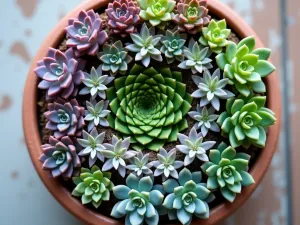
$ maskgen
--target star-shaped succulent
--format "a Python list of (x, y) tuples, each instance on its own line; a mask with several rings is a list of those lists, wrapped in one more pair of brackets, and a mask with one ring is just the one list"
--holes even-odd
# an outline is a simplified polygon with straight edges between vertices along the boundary
[(178, 138), (181, 144), (182, 145), (176, 145), (176, 148), (181, 152), (185, 154), (186, 154), (184, 161), (184, 166), (186, 166), (190, 164), (194, 161), (196, 157), (201, 161), (209, 161), (208, 157), (206, 153), (206, 152), (214, 146), (216, 142), (214, 141), (209, 141), (203, 142), (203, 138), (201, 133), (197, 133), (195, 127), (193, 127), (190, 132), (188, 138), (186, 135), (182, 134), (178, 134)]
[(133, 173), (139, 177), (143, 175), (149, 176), (153, 175), (153, 173), (151, 169), (152, 166), (153, 168), (153, 164), (150, 162), (149, 161), (149, 154), (143, 155), (143, 153), (142, 152), (138, 152), (136, 156), (134, 158), (130, 159), (130, 164), (126, 168), (133, 171)]

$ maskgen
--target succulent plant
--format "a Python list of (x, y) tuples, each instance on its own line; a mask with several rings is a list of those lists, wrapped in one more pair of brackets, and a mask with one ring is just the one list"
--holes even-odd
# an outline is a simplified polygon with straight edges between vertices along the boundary
[(113, 81), (114, 77), (111, 77), (107, 75), (102, 75), (102, 70), (100, 65), (96, 70), (94, 67), (92, 67), (90, 75), (89, 73), (84, 73), (85, 75), (84, 79), (82, 79), (82, 81), (85, 86), (79, 93), (79, 95), (83, 95), (90, 94), (92, 97), (92, 99), (95, 99), (97, 95), (101, 98), (104, 99), (106, 98), (106, 94), (105, 90), (107, 89), (106, 85), (107, 85)]
[(110, 102), (110, 106), (112, 113), (108, 116), (109, 126), (118, 131), (120, 135), (126, 137), (131, 136), (132, 147), (137, 150), (147, 149), (157, 151), (167, 142), (177, 141), (177, 133), (188, 127), (185, 116), (191, 108), (191, 103), (192, 99), (186, 91), (186, 86), (182, 81), (182, 74), (178, 72), (173, 72), (168, 68), (157, 70), (150, 68), (146, 69), (140, 65), (135, 65), (126, 77), (117, 78), (114, 82), (114, 87), (107, 89), (107, 96)]
[(87, 54), (92, 56), (96, 55), (99, 49), (99, 45), (103, 45), (107, 41), (108, 37), (107, 33), (102, 29), (102, 22), (98, 14), (91, 10), (87, 11), (83, 10), (79, 13), (78, 18), (70, 19), (68, 27), (66, 27), (68, 41), (67, 39), (67, 46), (74, 48), (76, 56), (81, 56)]
[(89, 167), (91, 168), (95, 163), (97, 159), (101, 160), (102, 162), (104, 161), (104, 157), (100, 151), (105, 149), (104, 145), (103, 147), (103, 143), (105, 136), (105, 132), (98, 134), (97, 129), (95, 128), (94, 127), (90, 134), (83, 130), (83, 138), (81, 139), (78, 138), (77, 141), (84, 149), (83, 149), (77, 154), (80, 156), (89, 156)]
[(181, 168), (184, 164), (182, 161), (176, 161), (176, 150), (175, 148), (171, 150), (168, 152), (163, 148), (162, 147), (157, 155), (158, 159), (158, 160), (153, 162), (153, 166), (157, 169), (154, 172), (154, 176), (158, 176), (162, 175), (163, 180), (165, 180), (170, 176), (171, 176), (176, 179), (178, 179), (178, 174), (177, 169)]
[(113, 136), (112, 139), (112, 144), (105, 143), (104, 145), (105, 149), (100, 151), (103, 156), (108, 159), (104, 164), (102, 168), (103, 171), (107, 171), (113, 168), (118, 171), (121, 176), (125, 178), (126, 170), (126, 164), (125, 160), (127, 160), (133, 158), (137, 153), (137, 152), (129, 150), (128, 150), (130, 143), (130, 137), (127, 138), (123, 140), (119, 139), (115, 136)]
[(178, 138), (181, 144), (182, 145), (176, 145), (176, 149), (178, 149), (178, 150), (186, 155), (184, 161), (184, 166), (188, 166), (190, 164), (194, 161), (196, 157), (201, 161), (205, 161), (204, 162), (208, 161), (208, 157), (206, 153), (206, 151), (210, 150), (215, 144), (217, 142), (213, 141), (207, 141), (203, 142), (203, 138), (201, 133), (197, 133), (197, 132), (194, 126), (190, 131), (188, 138), (186, 135), (178, 133)]
[(213, 107), (211, 107), (208, 109), (204, 106), (202, 109), (198, 103), (196, 111), (192, 111), (188, 113), (190, 117), (197, 121), (195, 125), (194, 126), (196, 130), (201, 129), (201, 132), (204, 138), (206, 136), (209, 130), (211, 130), (215, 132), (220, 132), (220, 129), (218, 125), (215, 121), (218, 119), (219, 115), (214, 114), (215, 111)]
[(166, 35), (161, 38), (161, 40), (162, 46), (160, 50), (165, 56), (168, 63), (169, 64), (174, 62), (176, 60), (175, 59), (179, 61), (183, 61), (184, 59), (183, 51), (184, 45), (186, 41), (186, 35), (181, 35), (178, 30), (174, 32), (167, 30), (166, 33)]
[(140, 177), (143, 175), (148, 176), (152, 176), (153, 174), (152, 170), (151, 169), (153, 165), (153, 163), (151, 162), (149, 162), (149, 153), (144, 155), (143, 154), (142, 152), (138, 152), (136, 156), (134, 158), (130, 159), (130, 164), (126, 168), (133, 171), (133, 172), (136, 176)]
[(105, 11), (108, 18), (108, 25), (110, 28), (110, 32), (113, 34), (118, 34), (122, 36), (120, 37), (125, 37), (129, 34), (137, 32), (136, 31), (136, 25), (140, 23), (141, 20), (139, 16), (140, 10), (140, 9), (133, 0), (115, 0), (111, 3), (109, 3), (107, 8)]
[(191, 69), (193, 74), (197, 73), (201, 73), (206, 70), (209, 69), (213, 68), (212, 63), (211, 65), (212, 60), (209, 58), (211, 54), (211, 53), (208, 47), (201, 48), (197, 42), (192, 38), (191, 39), (188, 48), (184, 48), (184, 56), (188, 59), (184, 61), (179, 64), (178, 67), (182, 69)]
[(220, 188), (221, 193), (228, 201), (233, 202), (236, 196), (236, 194), (241, 193), (242, 186), (249, 186), (255, 182), (250, 174), (246, 170), (248, 166), (249, 162), (250, 156), (244, 153), (236, 153), (236, 150), (222, 142), (216, 150), (211, 150), (209, 155), (210, 161), (205, 163), (201, 166), (202, 170), (208, 177), (207, 186), (210, 190), (214, 190)]
[(42, 149), (43, 153), (40, 157), (39, 161), (43, 162), (43, 169), (51, 171), (52, 176), (55, 178), (61, 176), (66, 179), (70, 178), (77, 173), (78, 170), (81, 166), (81, 160), (77, 154), (75, 145), (71, 138), (67, 136), (64, 137), (59, 140), (52, 136), (49, 136), (49, 143), (42, 145)]
[(110, 71), (114, 74), (119, 71), (119, 72), (123, 73), (127, 71), (128, 67), (127, 63), (128, 65), (132, 60), (133, 59), (129, 56), (127, 51), (123, 48), (123, 44), (120, 40), (111, 45), (107, 44), (106, 43), (103, 47), (103, 52), (98, 53), (98, 58), (103, 62), (102, 69), (104, 71)]
[(237, 46), (234, 42), (229, 42), (225, 53), (219, 54), (216, 58), (217, 63), (220, 69), (224, 70), (225, 77), (229, 78), (229, 84), (234, 85), (237, 91), (246, 97), (250, 95), (252, 91), (259, 93), (265, 93), (266, 89), (265, 85), (262, 79), (272, 73), (276, 69), (271, 63), (267, 61), (272, 50), (264, 48), (259, 48), (254, 50), (255, 46), (255, 40), (253, 36), (243, 39)]
[(202, 35), (204, 35), (200, 37), (199, 42), (204, 46), (209, 46), (211, 51), (217, 54), (219, 54), (224, 50), (222, 49), (228, 45), (227, 37), (228, 38), (231, 32), (231, 30), (227, 28), (226, 20), (225, 19), (218, 21), (214, 20), (211, 20), (208, 26), (209, 27), (204, 27), (202, 30)]
[(47, 56), (42, 60), (38, 61), (38, 67), (34, 71), (38, 77), (42, 79), (38, 86), (39, 89), (47, 90), (47, 99), (54, 98), (59, 95), (67, 100), (71, 95), (74, 96), (76, 95), (78, 90), (77, 85), (79, 85), (84, 77), (84, 73), (81, 71), (84, 69), (86, 61), (78, 59), (74, 56), (74, 51), (71, 49), (69, 49), (64, 53), (58, 50), (51, 48), (50, 47)]
[(139, 14), (142, 19), (146, 21), (149, 21), (152, 26), (157, 26), (161, 28), (162, 29), (166, 26), (166, 22), (171, 20), (173, 15), (172, 11), (175, 8), (176, 2), (172, 0), (138, 0), (138, 2), (141, 8), (140, 14)]
[(72, 195), (77, 197), (81, 197), (82, 204), (87, 204), (92, 203), (95, 208), (97, 208), (101, 205), (102, 201), (109, 201), (110, 197), (110, 192), (114, 186), (110, 179), (111, 179), (111, 173), (107, 172), (101, 172), (98, 166), (94, 165), (90, 170), (85, 168), (81, 168), (81, 172), (79, 177), (73, 177), (73, 181), (76, 185), (75, 189), (73, 190)]
[(233, 93), (225, 89), (225, 87), (228, 83), (230, 79), (226, 78), (221, 79), (220, 73), (220, 69), (216, 69), (212, 76), (208, 70), (205, 70), (204, 73), (203, 78), (195, 75), (192, 76), (192, 79), (199, 89), (193, 92), (191, 96), (194, 98), (200, 98), (200, 107), (206, 106), (207, 104), (211, 103), (215, 110), (219, 111), (220, 107), (220, 100), (218, 99), (227, 99), (233, 97), (234, 95)]
[(209, 219), (209, 207), (207, 203), (211, 202), (214, 198), (211, 192), (206, 188), (204, 184), (200, 183), (202, 178), (201, 172), (196, 172), (192, 173), (185, 167), (179, 174), (178, 181), (173, 179), (169, 179), (163, 183), (163, 187), (168, 194), (163, 202), (163, 206), (168, 209), (168, 215), (170, 220), (178, 219), (183, 225), (189, 225), (191, 222), (193, 214), (194, 215), (199, 218), (205, 219)]
[(146, 67), (148, 67), (152, 58), (153, 59), (160, 62), (163, 60), (161, 54), (161, 53), (158, 48), (158, 45), (161, 39), (161, 36), (157, 35), (155, 35), (155, 28), (153, 27), (152, 26), (149, 30), (146, 24), (147, 23), (144, 23), (141, 29), (140, 34), (130, 34), (131, 38), (134, 43), (135, 44), (130, 44), (125, 48), (128, 50), (136, 53), (135, 60), (136, 61), (142, 61), (142, 64)]
[(79, 137), (82, 133), (82, 129), (85, 124), (83, 117), (84, 115), (84, 108), (80, 107), (76, 99), (73, 99), (68, 102), (60, 98), (59, 98), (53, 103), (48, 103), (48, 111), (44, 113), (45, 116), (48, 121), (45, 128), (54, 131), (54, 137), (59, 139), (66, 135), (71, 136), (75, 136)]
[(264, 107), (266, 100), (266, 96), (255, 96), (247, 99), (242, 97), (228, 99), (226, 105), (226, 111), (220, 114), (217, 123), (221, 126), (223, 136), (229, 136), (229, 140), (232, 147), (235, 148), (241, 145), (246, 148), (249, 148), (251, 144), (253, 144), (261, 148), (265, 146), (266, 138), (266, 128), (272, 125), (276, 122), (275, 114), (269, 109)]
[(86, 104), (87, 110), (85, 110), (85, 116), (84, 120), (89, 121), (88, 127), (88, 131), (90, 131), (96, 126), (100, 125), (104, 127), (108, 127), (109, 126), (108, 122), (105, 118), (110, 112), (107, 108), (109, 103), (106, 99), (106, 101), (102, 100), (97, 103), (95, 100), (91, 99), (91, 101), (86, 101)]
[(110, 215), (116, 218), (121, 218), (126, 216), (125, 223), (127, 225), (135, 225), (144, 224), (144, 222), (149, 225), (159, 225), (159, 217), (157, 209), (163, 202), (164, 196), (159, 190), (153, 190), (153, 181), (149, 176), (141, 178), (141, 179), (131, 173), (126, 180), (126, 185), (119, 185), (113, 188), (113, 192), (116, 198), (121, 200), (114, 206)]
[(195, 34), (201, 31), (203, 27), (207, 25), (208, 24), (210, 20), (210, 16), (208, 14), (207, 4), (207, 0), (180, 0), (177, 4), (177, 11), (174, 17), (173, 16), (173, 20), (178, 26), (179, 31), (183, 32), (187, 32), (191, 34)]

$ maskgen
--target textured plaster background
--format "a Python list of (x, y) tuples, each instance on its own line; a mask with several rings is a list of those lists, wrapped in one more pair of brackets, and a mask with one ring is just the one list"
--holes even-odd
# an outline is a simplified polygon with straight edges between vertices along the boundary
[[(22, 128), (21, 111), (23, 88), (31, 60), (48, 33), (65, 14), (83, 0), (1, 0), (0, 15), (1, 26), (0, 37), (0, 60), (1, 64), (0, 101), (0, 141), (1, 145), (0, 170), (1, 177), (0, 192), (0, 224), (15, 225), (19, 224), (26, 225), (77, 225), (81, 224), (58, 204), (47, 191), (35, 172), (28, 155), (24, 141)], [(298, 37), (300, 25), (300, 2), (296, 0), (220, 0), (236, 10), (257, 32), (265, 44), (273, 50), (272, 59), (278, 70), (282, 83), (282, 93), (286, 93), (284, 97), (288, 107), (284, 116), (285, 122), (289, 122), (290, 126), (286, 126), (282, 133), (278, 150), (273, 160), (272, 165), (262, 183), (249, 201), (222, 225), (292, 225), (292, 220), (288, 220), (289, 216), (288, 207), (290, 203), (289, 199), (293, 199), (294, 212), (300, 209), (300, 197), (297, 188), (300, 181), (298, 172), (300, 168), (298, 161), (300, 156), (299, 150), (296, 146), (300, 143), (297, 132), (300, 125), (299, 94), (300, 76), (296, 74), (299, 50)], [(290, 188), (286, 170), (288, 165), (292, 167), (293, 193)], [(300, 225), (299, 215), (294, 216), (294, 225)], [(290, 151), (291, 159), (286, 165), (286, 151)], [(286, 30), (281, 26), (287, 23)]]

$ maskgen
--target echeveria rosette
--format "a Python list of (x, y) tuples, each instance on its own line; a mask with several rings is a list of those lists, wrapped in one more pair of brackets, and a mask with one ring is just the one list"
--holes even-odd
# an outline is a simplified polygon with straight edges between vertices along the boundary
[(162, 205), (168, 210), (168, 216), (171, 221), (177, 219), (184, 225), (188, 225), (191, 223), (193, 215), (199, 218), (204, 219), (209, 219), (209, 207), (207, 203), (209, 203), (214, 200), (214, 196), (211, 191), (207, 189), (205, 184), (201, 183), (202, 176), (201, 172), (195, 172), (191, 173), (186, 167), (179, 174), (178, 181), (173, 179), (169, 179), (163, 183), (164, 190), (168, 193)]
[(197, 133), (197, 132), (194, 126), (190, 131), (189, 136), (187, 136), (183, 134), (178, 133), (178, 137), (180, 144), (181, 145), (176, 145), (176, 149), (178, 149), (178, 150), (186, 155), (184, 161), (184, 166), (187, 166), (191, 164), (195, 159), (196, 158), (201, 161), (205, 162), (209, 160), (207, 155), (206, 152), (212, 148), (215, 144), (217, 142), (213, 141), (204, 141), (203, 143), (203, 138), (201, 133)]
[(271, 51), (270, 49), (262, 48), (255, 49), (255, 38), (251, 36), (244, 39), (237, 45), (233, 42), (229, 42), (225, 53), (217, 54), (216, 60), (218, 65), (221, 70), (224, 70), (224, 76), (229, 79), (229, 84), (234, 86), (235, 89), (244, 96), (248, 97), (252, 91), (259, 93), (266, 93), (266, 87), (262, 79), (272, 73), (276, 68), (268, 61)]
[(91, 99), (91, 101), (86, 101), (86, 104), (87, 110), (85, 110), (85, 116), (84, 120), (89, 121), (88, 127), (88, 131), (91, 131), (94, 127), (99, 125), (104, 127), (108, 127), (109, 125), (108, 120), (107, 122), (106, 117), (111, 113), (109, 112), (111, 111), (107, 110), (109, 102), (106, 100), (102, 100), (98, 102), (96, 102), (96, 100)]
[(166, 22), (171, 20), (173, 15), (173, 9), (175, 8), (176, 2), (172, 0), (138, 0), (139, 5), (141, 9), (140, 14), (139, 14), (142, 19), (149, 22), (153, 27), (157, 26), (162, 29), (166, 26)]
[(172, 71), (168, 68), (164, 68), (157, 70), (153, 68), (145, 68), (136, 64), (129, 73), (129, 75), (115, 79), (114, 86), (107, 90), (107, 96), (110, 102), (110, 107), (112, 112), (107, 118), (111, 127), (119, 132), (119, 135), (126, 137), (131, 136), (132, 147), (137, 150), (147, 149), (157, 151), (167, 142), (172, 142), (177, 140), (177, 133), (188, 127), (187, 121), (185, 117), (191, 107), (191, 103), (192, 99), (186, 91), (186, 86), (182, 81), (182, 73)]
[(66, 179), (70, 178), (78, 172), (78, 170), (81, 166), (81, 161), (77, 153), (76, 149), (75, 144), (71, 138), (67, 136), (64, 137), (59, 140), (52, 136), (49, 136), (49, 143), (42, 145), (42, 149), (43, 153), (39, 159), (43, 164), (43, 169), (51, 171), (52, 176), (55, 178), (61, 176)]
[(90, 73), (90, 74), (85, 72), (84, 74), (85, 76), (82, 80), (82, 81), (85, 86), (79, 93), (79, 95), (85, 95), (90, 94), (92, 98), (93, 99), (94, 99), (98, 96), (103, 99), (107, 98), (106, 97), (106, 93), (107, 85), (111, 83), (115, 77), (111, 77), (107, 75), (103, 75), (101, 66), (99, 66), (96, 70), (93, 66)]
[(206, 47), (202, 48), (192, 37), (191, 39), (188, 48), (186, 46), (184, 50), (184, 55), (186, 59), (185, 61), (181, 62), (178, 66), (179, 68), (184, 69), (191, 69), (193, 74), (199, 73), (203, 73), (203, 71), (213, 68), (213, 67), (211, 63), (213, 61), (209, 58), (211, 54), (211, 53), (208, 47)]
[(137, 152), (128, 149), (130, 145), (130, 137), (123, 139), (125, 140), (119, 139), (115, 136), (112, 137), (112, 142), (111, 144), (107, 143), (104, 144), (105, 149), (104, 150), (100, 150), (101, 154), (107, 159), (104, 164), (102, 168), (103, 171), (107, 171), (113, 168), (118, 171), (121, 176), (125, 178), (126, 172), (126, 160), (128, 160), (134, 157), (137, 153)]
[(77, 94), (78, 90), (77, 86), (81, 83), (81, 81), (84, 77), (84, 73), (81, 71), (84, 69), (86, 62), (83, 60), (76, 58), (72, 49), (69, 49), (64, 53), (57, 49), (49, 48), (47, 56), (42, 60), (38, 61), (38, 67), (34, 71), (38, 77), (42, 79), (38, 86), (39, 89), (47, 90), (47, 99), (55, 98), (59, 96), (66, 99)]
[(210, 16), (208, 14), (207, 4), (207, 0), (180, 0), (177, 4), (177, 13), (176, 11), (174, 18), (173, 16), (173, 20), (178, 26), (178, 30), (181, 32), (186, 32), (191, 34), (195, 34), (201, 31), (203, 27), (207, 25), (208, 24), (210, 20)]
[(132, 171), (133, 171), (134, 174), (139, 177), (144, 176), (152, 176), (153, 174), (152, 170), (150, 169), (153, 167), (153, 163), (151, 162), (149, 162), (149, 153), (144, 155), (143, 154), (142, 152), (138, 152), (136, 155), (136, 156), (129, 160), (130, 162), (130, 163), (126, 168)]
[(81, 172), (79, 177), (73, 177), (73, 181), (76, 185), (75, 189), (73, 190), (72, 195), (76, 197), (81, 197), (82, 204), (87, 204), (92, 203), (95, 208), (97, 208), (101, 205), (102, 201), (110, 201), (110, 193), (115, 185), (111, 181), (111, 173), (107, 172), (102, 172), (98, 166), (94, 165), (91, 169), (81, 168)]
[(75, 136), (80, 137), (82, 133), (82, 128), (86, 125), (83, 118), (84, 114), (84, 108), (80, 107), (76, 99), (73, 99), (68, 102), (63, 99), (59, 98), (53, 103), (48, 103), (48, 111), (44, 113), (45, 116), (48, 121), (45, 128), (54, 131), (54, 137), (58, 139), (62, 138), (64, 136)]
[(128, 67), (128, 62), (129, 64), (132, 60), (125, 48), (123, 48), (123, 44), (120, 40), (111, 45), (107, 44), (106, 43), (103, 47), (103, 52), (98, 53), (98, 58), (103, 62), (102, 66), (102, 70), (105, 71), (110, 71), (113, 75), (117, 72), (123, 73), (127, 71)]
[(209, 130), (211, 130), (215, 132), (220, 132), (220, 128), (216, 122), (215, 122), (219, 117), (219, 115), (214, 114), (215, 110), (213, 107), (211, 107), (207, 109), (205, 106), (201, 108), (199, 104), (198, 103), (196, 111), (192, 111), (188, 113), (191, 118), (197, 121), (194, 126), (196, 130), (200, 129), (203, 136), (204, 137), (206, 136)]
[(120, 37), (125, 37), (129, 34), (137, 32), (136, 31), (136, 25), (139, 24), (141, 20), (139, 16), (140, 10), (140, 9), (133, 0), (115, 0), (111, 3), (109, 3), (107, 8), (105, 11), (108, 18), (107, 21), (111, 34), (117, 34), (122, 36)]
[(202, 35), (204, 35), (200, 37), (199, 42), (204, 46), (209, 46), (211, 51), (217, 54), (218, 54), (222, 53), (224, 46), (225, 48), (228, 44), (228, 40), (227, 39), (231, 33), (231, 30), (227, 28), (226, 20), (225, 19), (218, 21), (214, 20), (211, 20), (208, 26), (209, 27), (204, 27), (202, 30)]
[(266, 129), (270, 126), (274, 124), (276, 120), (274, 113), (269, 109), (264, 107), (266, 100), (266, 96), (255, 96), (247, 99), (242, 97), (228, 99), (226, 105), (226, 111), (220, 114), (217, 122), (220, 126), (222, 130), (222, 135), (229, 137), (230, 144), (234, 148), (241, 146), (241, 145), (245, 148), (249, 148), (252, 144), (261, 148), (265, 147), (266, 137)]
[(165, 180), (170, 176), (176, 179), (178, 179), (178, 174), (177, 169), (181, 168), (184, 164), (182, 161), (176, 161), (176, 149), (173, 149), (168, 152), (163, 148), (162, 147), (157, 155), (158, 160), (153, 162), (153, 166), (157, 169), (154, 172), (154, 176), (158, 176), (162, 175), (163, 180)]
[(119, 219), (126, 216), (125, 223), (127, 225), (139, 225), (145, 223), (149, 225), (159, 225), (159, 216), (158, 209), (161, 205), (165, 196), (160, 191), (153, 188), (153, 181), (149, 176), (141, 178), (141, 179), (131, 173), (126, 180), (126, 185), (118, 185), (113, 188), (113, 192), (116, 198), (120, 200), (112, 209), (111, 216)]
[(91, 10), (87, 11), (83, 10), (79, 13), (78, 18), (70, 19), (69, 21), (69, 25), (66, 29), (67, 33), (67, 46), (74, 48), (75, 53), (78, 57), (86, 54), (89, 55), (94, 56), (98, 53), (99, 49), (99, 45), (103, 45), (107, 41), (108, 37), (106, 31), (102, 30), (102, 22), (98, 14)]
[(104, 145), (103, 147), (103, 143), (105, 136), (105, 132), (100, 133), (99, 135), (96, 128), (93, 128), (93, 129), (90, 134), (85, 131), (83, 131), (83, 138), (77, 138), (77, 143), (84, 148), (77, 154), (80, 156), (89, 156), (89, 166), (90, 168), (94, 165), (97, 160), (98, 159), (103, 162), (104, 161), (104, 157), (100, 151), (105, 149)]
[(207, 106), (210, 102), (212, 106), (213, 106), (215, 110), (219, 111), (220, 109), (220, 99), (227, 99), (233, 97), (234, 95), (233, 93), (225, 89), (225, 87), (228, 83), (230, 79), (226, 78), (221, 79), (220, 70), (216, 69), (212, 75), (211, 74), (208, 70), (205, 70), (204, 73), (203, 77), (200, 77), (196, 75), (192, 75), (192, 78), (195, 84), (196, 84), (198, 88), (197, 90), (193, 92), (191, 96), (194, 98), (200, 98), (200, 107)]
[(144, 66), (147, 67), (149, 66), (151, 59), (151, 58), (157, 61), (162, 62), (163, 60), (160, 50), (158, 49), (160, 40), (161, 40), (161, 36), (159, 35), (155, 35), (155, 28), (153, 27), (152, 26), (149, 30), (146, 24), (147, 23), (144, 23), (141, 29), (140, 34), (130, 34), (131, 38), (134, 43), (132, 44), (127, 45), (126, 48), (128, 51), (136, 53), (135, 57), (135, 61), (141, 61)]
[(162, 46), (160, 50), (165, 56), (168, 64), (173, 63), (175, 60), (182, 61), (184, 60), (183, 49), (184, 49), (184, 45), (186, 41), (186, 35), (180, 34), (179, 31), (171, 32), (173, 31), (167, 30), (165, 36), (161, 37), (161, 40)]
[(250, 156), (244, 153), (236, 153), (236, 150), (230, 146), (228, 146), (224, 143), (221, 143), (216, 150), (211, 150), (209, 155), (210, 161), (205, 163), (201, 166), (203, 172), (208, 176), (207, 185), (207, 189), (213, 190), (220, 189), (221, 193), (228, 201), (233, 202), (237, 194), (241, 193), (242, 186), (249, 186), (255, 182), (250, 174), (246, 171), (248, 167)]

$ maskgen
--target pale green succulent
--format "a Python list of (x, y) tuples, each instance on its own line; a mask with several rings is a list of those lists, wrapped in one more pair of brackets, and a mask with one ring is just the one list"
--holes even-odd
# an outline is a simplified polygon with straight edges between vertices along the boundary
[(242, 186), (249, 186), (255, 182), (251, 175), (246, 171), (248, 167), (250, 156), (244, 153), (236, 153), (236, 150), (230, 146), (228, 146), (224, 143), (221, 143), (216, 150), (211, 150), (209, 155), (210, 161), (205, 163), (201, 166), (202, 170), (208, 177), (207, 183), (207, 187), (211, 190), (220, 189), (221, 193), (228, 201), (233, 202), (237, 194), (241, 193)]
[(103, 171), (107, 171), (113, 168), (118, 171), (121, 176), (125, 178), (126, 172), (126, 160), (128, 160), (134, 157), (137, 153), (137, 152), (129, 150), (128, 149), (130, 145), (130, 137), (123, 139), (125, 140), (119, 139), (115, 136), (112, 137), (112, 142), (111, 144), (107, 143), (103, 144), (105, 148), (104, 150), (100, 150), (101, 154), (106, 158), (109, 160), (106, 160), (102, 168)]
[(222, 52), (224, 47), (228, 46), (228, 42), (227, 38), (230, 36), (231, 30), (227, 28), (226, 20), (225, 19), (218, 21), (212, 19), (209, 24), (208, 27), (203, 27), (202, 30), (202, 35), (204, 35), (200, 37), (199, 42), (204, 46), (209, 46), (211, 51), (217, 54), (218, 54)]
[(187, 166), (192, 163), (195, 159), (196, 158), (201, 161), (208, 161), (208, 157), (206, 153), (206, 151), (207, 151), (214, 146), (216, 142), (214, 141), (204, 141), (203, 143), (203, 138), (201, 133), (197, 133), (197, 132), (194, 126), (190, 131), (189, 136), (187, 136), (179, 133), (178, 136), (179, 142), (182, 144), (178, 145), (175, 146), (178, 150), (186, 155), (184, 161), (184, 166)]
[(173, 63), (175, 60), (182, 61), (184, 60), (183, 50), (185, 42), (186, 42), (186, 35), (180, 34), (178, 30), (174, 32), (167, 30), (166, 33), (166, 35), (161, 38), (161, 43), (163, 44), (160, 50), (165, 56), (168, 64)]
[(152, 26), (157, 26), (161, 28), (165, 28), (166, 22), (171, 20), (173, 16), (173, 9), (175, 8), (176, 2), (172, 0), (138, 0), (138, 3), (141, 9), (140, 14), (139, 14), (142, 19), (146, 21), (149, 21)]
[(126, 216), (125, 223), (127, 225), (139, 225), (145, 223), (149, 225), (159, 225), (159, 216), (157, 210), (161, 205), (165, 196), (158, 190), (153, 190), (153, 181), (149, 176), (141, 178), (141, 179), (131, 173), (126, 180), (126, 185), (119, 185), (113, 188), (113, 192), (116, 198), (120, 200), (112, 209), (111, 216), (117, 218), (121, 218)]
[(179, 68), (184, 69), (191, 69), (193, 74), (197, 73), (201, 73), (206, 70), (209, 69), (213, 68), (212, 63), (211, 65), (212, 60), (209, 58), (211, 54), (209, 47), (201, 47), (192, 37), (191, 39), (188, 48), (185, 47), (184, 51), (184, 55), (186, 59), (185, 61), (181, 62), (178, 66)]
[(148, 67), (150, 63), (151, 59), (151, 58), (157, 61), (161, 62), (163, 61), (160, 50), (158, 48), (159, 43), (161, 39), (161, 36), (157, 35), (155, 35), (155, 28), (153, 27), (152, 26), (149, 30), (146, 24), (147, 23), (144, 23), (141, 29), (140, 34), (134, 33), (135, 34), (130, 34), (131, 38), (134, 43), (135, 44), (130, 44), (125, 48), (128, 50), (136, 53), (135, 60), (136, 61), (142, 61), (142, 64), (146, 67)]
[(103, 44), (103, 52), (98, 53), (98, 58), (103, 62), (102, 66), (102, 70), (105, 71), (109, 71), (114, 74), (117, 72), (119, 72), (123, 73), (127, 71), (128, 67), (128, 62), (129, 64), (132, 60), (131, 56), (129, 56), (127, 51), (123, 48), (123, 44), (120, 40), (111, 45), (107, 44)]
[(266, 93), (266, 87), (262, 79), (272, 73), (276, 68), (268, 61), (271, 51), (270, 49), (263, 48), (259, 48), (254, 50), (256, 42), (254, 37), (248, 37), (240, 41), (238, 45), (233, 42), (229, 42), (225, 53), (217, 54), (216, 60), (218, 65), (221, 70), (224, 70), (225, 77), (229, 79), (229, 84), (234, 86), (237, 91), (246, 97), (250, 95), (252, 91), (259, 93)]
[(210, 102), (212, 106), (213, 106), (215, 110), (219, 111), (220, 109), (220, 99), (227, 99), (233, 97), (234, 95), (233, 93), (225, 89), (225, 87), (228, 83), (230, 79), (225, 78), (221, 79), (220, 70), (216, 69), (212, 75), (211, 74), (208, 70), (205, 70), (204, 73), (203, 78), (195, 75), (192, 76), (192, 79), (199, 89), (193, 92), (191, 96), (194, 98), (200, 98), (200, 107), (207, 106)]
[(164, 189), (168, 194), (164, 200), (163, 205), (168, 211), (168, 216), (171, 221), (177, 219), (184, 225), (188, 225), (191, 223), (193, 215), (199, 218), (204, 219), (209, 219), (209, 208), (208, 203), (214, 200), (214, 196), (211, 191), (207, 189), (205, 184), (200, 183), (202, 178), (201, 172), (196, 172), (192, 173), (185, 167), (179, 174), (178, 180), (170, 179), (164, 182), (163, 185)]
[(85, 86), (79, 93), (79, 95), (83, 95), (90, 94), (92, 97), (92, 99), (95, 99), (97, 95), (98, 96), (103, 99), (107, 98), (106, 97), (106, 93), (107, 85), (113, 81), (114, 77), (111, 77), (107, 75), (102, 75), (102, 66), (100, 66), (96, 69), (93, 67), (92, 67), (90, 75), (89, 73), (84, 73), (85, 75), (84, 79), (82, 79), (82, 81)]
[(101, 172), (98, 166), (93, 166), (90, 170), (85, 168), (81, 168), (81, 172), (79, 177), (73, 177), (73, 182), (77, 185), (73, 191), (72, 195), (77, 197), (81, 197), (82, 204), (87, 204), (92, 203), (95, 208), (97, 208), (101, 205), (102, 201), (109, 201), (110, 197), (110, 192), (114, 186), (112, 182), (110, 181), (111, 177), (111, 173), (105, 172)]
[(152, 176), (153, 174), (152, 170), (150, 169), (153, 167), (153, 163), (151, 162), (149, 162), (149, 153), (145, 155), (144, 156), (142, 152), (138, 152), (135, 157), (129, 160), (130, 162), (130, 163), (126, 168), (132, 171), (136, 176), (140, 177), (144, 175), (147, 176)]
[(226, 107), (226, 111), (220, 114), (217, 123), (221, 126), (223, 136), (229, 136), (230, 145), (234, 148), (238, 147), (241, 145), (246, 148), (249, 148), (252, 144), (261, 148), (265, 146), (266, 140), (266, 128), (274, 124), (276, 120), (274, 113), (269, 109), (264, 107), (266, 100), (266, 96), (255, 96), (247, 99), (241, 96), (237, 98), (231, 98), (227, 100)]

